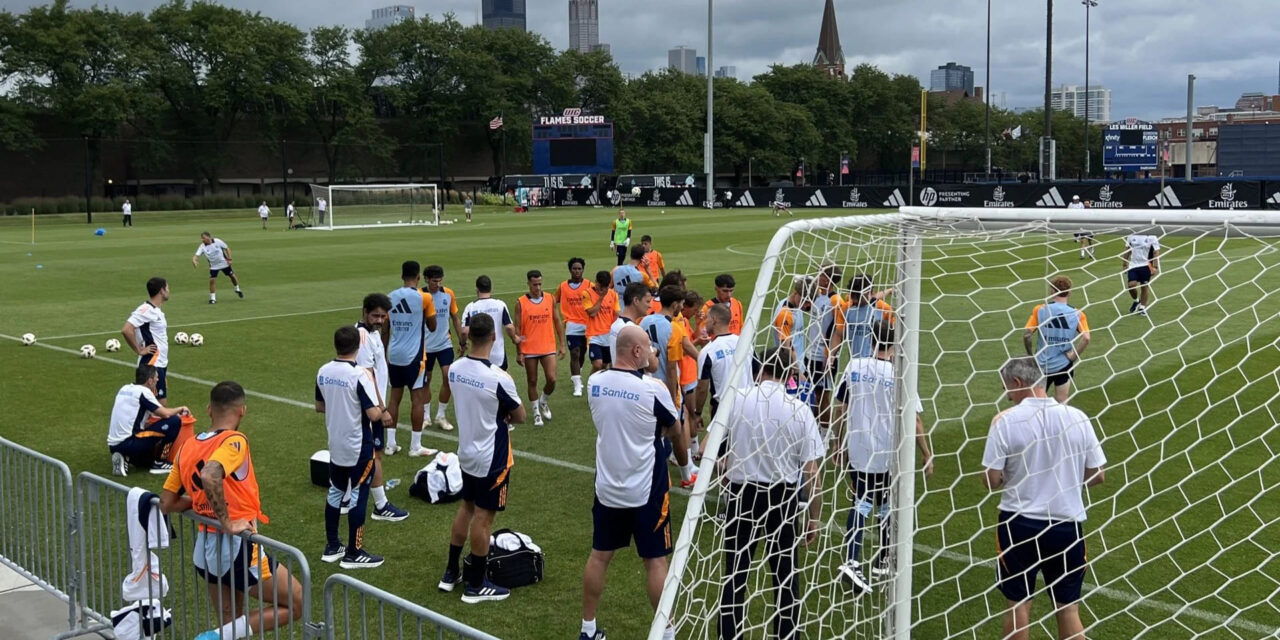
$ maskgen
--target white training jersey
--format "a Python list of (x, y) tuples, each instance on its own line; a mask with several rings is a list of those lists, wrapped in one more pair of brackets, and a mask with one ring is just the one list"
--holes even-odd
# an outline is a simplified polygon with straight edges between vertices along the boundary
[(498, 299), (490, 297), (491, 298), (480, 298), (466, 305), (463, 312), (462, 326), (469, 326), (469, 320), (476, 315), (482, 313), (489, 315), (493, 320), (495, 328), (495, 340), (491, 349), (490, 362), (500, 367), (505, 363), (505, 327), (513, 324), (506, 303)]
[(353, 361), (335, 359), (320, 367), (316, 376), (315, 399), (325, 405), (325, 419), (331, 463), (338, 466), (351, 467), (359, 462), (366, 436), (372, 437), (372, 425), (366, 413), (367, 409), (377, 406), (372, 378), (366, 370), (360, 367)]
[(376, 331), (364, 323), (356, 323), (360, 336), (360, 346), (357, 352), (356, 361), (359, 366), (371, 371), (374, 381), (374, 387), (378, 394), (375, 401), (385, 407), (389, 382), (388, 364), (380, 332)]
[(1016, 406), (997, 415), (992, 424), (983, 455), (983, 467), (1003, 471), (1005, 487), (1001, 494), (1000, 509), (1037, 520), (1070, 520), (1081, 522), (1087, 519), (1082, 497), (1085, 468), (1101, 468), (1106, 460), (1091, 421), (1081, 410), (1057, 402), (1052, 398), (1028, 397)]
[(727, 421), (729, 449), (727, 455), (726, 475), (731, 483), (790, 484), (798, 482), (805, 463), (823, 458), (827, 448), (808, 403), (791, 394), (778, 382), (770, 380), (740, 391), (742, 395), (735, 403)]
[(148, 301), (143, 303), (130, 314), (127, 321), (134, 328), (136, 341), (140, 347), (155, 345), (157, 349), (155, 354), (140, 356), (140, 364), (148, 364), (160, 368), (167, 368), (169, 347), (167, 329), (167, 320), (162, 310)]
[[(852, 358), (844, 370), (838, 383), (837, 399), (846, 405), (846, 443), (850, 470), (871, 473), (887, 473), (895, 457), (896, 380), (893, 363), (873, 357)], [(923, 408), (917, 399), (916, 411), (922, 413)]]
[(286, 208), (286, 215), (291, 218), (295, 216), (296, 212), (295, 206), (293, 204), (289, 204)]
[(629, 324), (636, 324), (631, 320), (622, 316), (618, 316), (611, 325), (607, 338), (607, 345), (613, 358), (617, 357), (616, 345), (618, 336), (623, 327)]
[(139, 431), (143, 430), (152, 414), (160, 405), (154, 393), (144, 385), (126, 384), (120, 388), (116, 395), (111, 415), (107, 443), (110, 447), (119, 444)]
[[(709, 395), (718, 402), (722, 401), (724, 393), (731, 387), (730, 377), (733, 360), (739, 341), (739, 336), (730, 333), (716, 336), (699, 353), (699, 379), (709, 380)], [(751, 384), (750, 368), (747, 368), (737, 386), (744, 389)]]
[(259, 206), (257, 211), (259, 216), (265, 218), (269, 216), (270, 211), (268, 206), (264, 204)]
[(1126, 245), (1130, 252), (1129, 263), (1129, 269), (1145, 267), (1150, 264), (1156, 252), (1160, 250), (1159, 239), (1153, 235), (1132, 234), (1126, 238)]
[(130, 202), (125, 202), (122, 206), (123, 215), (128, 216), (132, 214), (132, 206)]
[(458, 422), (458, 454), (461, 470), (471, 476), (483, 478), (500, 473), (514, 465), (507, 416), (521, 405), (515, 382), (510, 375), (489, 361), (466, 356), (454, 362), (449, 371), (448, 381)]
[(1084, 209), (1086, 208), (1083, 202), (1073, 201), (1067, 205), (1067, 209)]
[(229, 266), (224, 252), (228, 250), (228, 246), (220, 238), (213, 238), (210, 244), (205, 245), (202, 241), (197, 247), (195, 254), (197, 256), (203, 255), (208, 262), (210, 269), (223, 269)]
[(613, 508), (634, 508), (648, 504), (653, 497), (670, 489), (666, 461), (669, 449), (662, 435), (663, 430), (675, 424), (677, 413), (668, 390), (663, 383), (638, 371), (607, 369), (592, 374), (587, 380), (588, 402), (597, 432), (596, 451), (595, 495), (602, 505)]

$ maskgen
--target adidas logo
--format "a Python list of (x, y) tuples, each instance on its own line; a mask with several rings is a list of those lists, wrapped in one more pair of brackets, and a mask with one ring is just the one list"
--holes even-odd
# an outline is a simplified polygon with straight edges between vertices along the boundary
[(1280, 192), (1277, 192), (1271, 196), (1266, 202), (1270, 204), (1280, 205)]
[(1064, 207), (1066, 204), (1057, 188), (1053, 186), (1036, 204), (1037, 207)]
[[(735, 206), (740, 207), (755, 207), (756, 205), (749, 191), (744, 190), (742, 196), (736, 201)], [(1276, 196), (1280, 196), (1279, 192)]]
[(691, 195), (688, 190), (685, 190), (675, 204), (678, 206), (694, 206), (694, 201)]
[(600, 205), (600, 200), (598, 192), (592, 191), (590, 195), (585, 204), (588, 205)]
[(820, 190), (815, 192), (813, 196), (810, 197), (806, 203), (805, 207), (827, 207), (828, 203)]
[(412, 310), (406, 300), (402, 298), (395, 306), (391, 311), (392, 313), (403, 314), (411, 314)]
[(886, 207), (901, 207), (906, 206), (906, 203), (900, 192), (900, 190), (895, 188), (890, 196), (882, 205)]
[(1173, 189), (1172, 186), (1166, 186), (1157, 196), (1148, 202), (1148, 206), (1159, 208), (1165, 207), (1174, 208), (1179, 208), (1183, 206)]

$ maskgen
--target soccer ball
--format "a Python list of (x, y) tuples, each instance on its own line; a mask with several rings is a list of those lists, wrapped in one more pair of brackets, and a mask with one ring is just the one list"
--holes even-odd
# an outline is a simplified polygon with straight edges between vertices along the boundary
[(24, 346), (28, 346), (33, 345), (36, 341), (36, 336), (32, 333), (26, 333), (21, 336), (21, 341)]
[(107, 340), (105, 344), (105, 349), (109, 352), (118, 352), (121, 348), (121, 344), (119, 340), (113, 338)]
[(96, 354), (96, 348), (92, 345), (85, 344), (81, 347), (79, 351), (81, 357), (86, 359), (93, 358)]
[(190, 339), (187, 333), (183, 332), (179, 332), (175, 334), (174, 339), (175, 343), (182, 345), (189, 344)]
[(202, 334), (198, 333), (193, 333), (190, 337), (190, 342), (191, 346), (198, 347), (202, 345), (204, 341)]
[(634, 186), (631, 190), (632, 195), (637, 197), (641, 195), (641, 188), (638, 186)]

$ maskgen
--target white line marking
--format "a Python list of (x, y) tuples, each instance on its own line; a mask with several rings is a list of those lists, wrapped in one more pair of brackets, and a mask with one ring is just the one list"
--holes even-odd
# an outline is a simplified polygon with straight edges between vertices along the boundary
[[(352, 307), (337, 308), (320, 310), (250, 317), (215, 320), (177, 325), (173, 325), (172, 328), (178, 329), (230, 323), (302, 316), (350, 311), (360, 309), (360, 306)], [(71, 334), (41, 338), (43, 340), (55, 340), (118, 334), (119, 330), (106, 331), (77, 334)]]
[[(1135, 606), (1145, 607), (1172, 614), (1180, 614), (1217, 624), (1269, 635), (1280, 634), (1280, 630), (1236, 616), (1229, 617), (1195, 608), (1188, 605), (1179, 605), (1151, 599), (1128, 591), (1086, 584), (1083, 589), (1102, 597)], [(994, 559), (982, 559), (917, 543), (914, 547), (919, 552), (973, 566), (994, 566)], [(515, 450), (518, 457), (562, 468), (594, 474), (594, 467), (537, 454)], [(246, 395), (309, 410), (314, 410), (314, 404), (246, 389)], [(212, 387), (216, 382), (176, 373), (168, 373), (168, 377)], [(456, 442), (458, 437), (423, 428), (422, 434), (433, 438)], [(47, 344), (37, 343), (33, 345), (68, 354), (79, 356), (78, 350)], [(135, 363), (100, 356), (96, 360), (133, 368)], [(21, 342), (21, 338), (1, 333), (0, 338)], [(672, 486), (672, 493), (688, 495), (688, 491)], [(830, 527), (839, 528), (832, 520)]]
[(724, 249), (728, 252), (749, 257), (758, 258), (762, 257), (763, 246), (757, 253), (750, 253), (736, 248), (740, 245), (729, 245)]

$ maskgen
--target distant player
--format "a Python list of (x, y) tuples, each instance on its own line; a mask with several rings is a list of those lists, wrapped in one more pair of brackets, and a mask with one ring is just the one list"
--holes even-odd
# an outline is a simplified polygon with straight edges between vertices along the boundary
[(111, 415), (107, 443), (111, 455), (112, 471), (115, 476), (127, 476), (130, 465), (148, 468), (152, 474), (168, 474), (172, 466), (166, 461), (171, 447), (181, 431), (181, 416), (191, 414), (186, 406), (172, 409), (161, 406), (155, 394), (158, 377), (156, 368), (142, 363), (135, 369), (135, 383), (121, 386), (116, 395)]
[(617, 317), (619, 304), (617, 294), (611, 286), (611, 277), (609, 271), (598, 271), (591, 289), (591, 305), (584, 309), (588, 317), (587, 328), (588, 348), (593, 374), (609, 366), (612, 362), (610, 348), (610, 329)]
[[(356, 356), (356, 364), (365, 369), (374, 381), (375, 399), (377, 405), (385, 408), (389, 382), (389, 370), (381, 334), (387, 321), (391, 307), (390, 299), (385, 294), (375, 293), (366, 296), (363, 301), (361, 322), (355, 324), (361, 340)], [(374, 460), (374, 474), (370, 487), (370, 495), (374, 505), (371, 519), (395, 522), (406, 520), (410, 514), (389, 502), (385, 493), (382, 457), (386, 450), (389, 435), (394, 439), (395, 426), (388, 411), (384, 411), (380, 423), (371, 425), (375, 435), (383, 434), (383, 438), (375, 437)]]
[(322, 225), (325, 224), (325, 220), (328, 203), (325, 198), (321, 197), (316, 199), (316, 203), (318, 214), (318, 219), (317, 223)]
[(1086, 208), (1079, 195), (1074, 195), (1071, 202), (1067, 206), (1068, 209), (1072, 209), (1081, 210)]
[(1133, 234), (1126, 238), (1126, 248), (1122, 255), (1122, 263), (1127, 272), (1127, 290), (1134, 302), (1128, 312), (1146, 316), (1150, 293), (1150, 281), (1159, 274), (1158, 260), (1161, 248), (1157, 237), (1153, 235)]
[(139, 356), (138, 365), (149, 365), (156, 368), (157, 380), (155, 387), (155, 395), (161, 405), (165, 405), (167, 396), (167, 370), (169, 349), (167, 327), (167, 319), (161, 308), (170, 296), (169, 286), (164, 278), (154, 277), (147, 281), (146, 286), (149, 298), (133, 311), (127, 319), (121, 331), (127, 345)]
[(1023, 340), (1027, 355), (1035, 356), (1045, 374), (1045, 388), (1056, 387), (1054, 396), (1058, 403), (1065, 405), (1070, 394), (1071, 381), (1074, 375), (1074, 367), (1091, 341), (1089, 328), (1085, 312), (1076, 309), (1068, 303), (1072, 285), (1071, 279), (1066, 276), (1057, 276), (1050, 281), (1049, 291), (1051, 298), (1048, 304), (1035, 305), (1025, 327)]
[(647, 288), (651, 290), (656, 287), (656, 281), (651, 280), (643, 268), (643, 260), (645, 253), (644, 246), (638, 245), (630, 249), (630, 262), (626, 265), (621, 264), (612, 271), (612, 285), (620, 300), (628, 285), (634, 283), (641, 283)]
[(287, 229), (291, 229), (295, 227), (296, 209), (294, 202), (290, 201), (286, 208)]
[(517, 346), (521, 338), (516, 334), (510, 313), (505, 302), (492, 297), (492, 282), (488, 275), (482, 275), (476, 278), (475, 284), (477, 299), (465, 306), (462, 316), (463, 326), (459, 342), (459, 350), (464, 353), (467, 345), (470, 320), (478, 314), (488, 314), (494, 321), (495, 327), (500, 327), (501, 331), (495, 333), (495, 338), (489, 357), (490, 362), (506, 371), (507, 365), (503, 332)]
[[(530, 407), (534, 412), (533, 427), (543, 426), (543, 421), (553, 418), (548, 399), (556, 387), (557, 353), (563, 354), (564, 330), (555, 311), (553, 298), (544, 294), (542, 287), (542, 276), (539, 270), (530, 270), (527, 274), (528, 293), (517, 299), (517, 310), (515, 318), (515, 331), (520, 337), (517, 363), (525, 368)], [(545, 381), (541, 394), (538, 393), (538, 367), (542, 368)]]
[(1080, 247), (1080, 259), (1082, 260), (1087, 257), (1092, 260), (1095, 256), (1094, 251), (1095, 239), (1094, 232), (1090, 230), (1082, 230), (1074, 233), (1074, 237)]
[[(409, 453), (411, 457), (434, 456), (437, 450), (421, 447), (421, 434), (425, 421), (425, 409), (427, 394), (425, 387), (426, 352), (425, 341), (426, 332), (435, 331), (438, 322), (436, 309), (431, 294), (419, 290), (420, 278), (420, 265), (415, 261), (405, 261), (402, 265), (402, 286), (388, 294), (392, 305), (389, 322), (383, 336), (389, 367), (390, 392), (388, 409), (393, 424), (398, 424), (399, 407), (405, 387), (410, 390), (411, 408), (411, 442)], [(394, 442), (387, 442), (395, 449)]]
[(780, 217), (781, 212), (786, 212), (789, 217), (793, 216), (793, 212), (791, 210), (785, 203), (779, 200), (775, 200), (771, 202), (771, 211), (775, 217)]
[(587, 325), (589, 318), (586, 311), (594, 302), (591, 292), (591, 284), (584, 279), (585, 259), (578, 257), (573, 257), (568, 261), (569, 279), (562, 281), (553, 294), (557, 303), (557, 310), (565, 327), (565, 338), (569, 355), (569, 364), (574, 397), (581, 397), (583, 388), (581, 370), (588, 350), (587, 339)]
[(610, 248), (615, 252), (618, 266), (623, 265), (627, 255), (632, 232), (632, 223), (627, 217), (625, 210), (619, 209), (617, 219), (612, 223), (610, 237)]
[(464, 203), (465, 219), (468, 223), (472, 221), (473, 202), (471, 197), (468, 195)]
[[(451, 528), (447, 567), (437, 587), (442, 591), (451, 592), (460, 584), (465, 584), (462, 601), (469, 604), (502, 600), (510, 596), (510, 590), (493, 584), (487, 577), (487, 559), (493, 522), (498, 512), (505, 510), (513, 460), (508, 423), (523, 423), (526, 414), (513, 379), (487, 359), (496, 334), (492, 318), (484, 313), (472, 319), (470, 326), (471, 345), (467, 354), (453, 366), (448, 383), (457, 399), (456, 407), (459, 439), (458, 458), (462, 473), (462, 500)], [(469, 537), (471, 553), (464, 571), (460, 563), (462, 550)]]
[(641, 245), (645, 251), (641, 266), (644, 271), (652, 282), (660, 282), (667, 273), (665, 263), (662, 254), (653, 248), (652, 243), (652, 237), (644, 234), (641, 238)]
[(718, 304), (723, 304), (729, 307), (731, 319), (729, 325), (729, 331), (735, 335), (741, 335), (743, 320), (743, 306), (738, 300), (732, 297), (736, 286), (736, 282), (732, 275), (726, 273), (716, 276), (714, 282), (716, 297), (706, 302), (703, 306), (702, 312), (704, 316), (711, 306)]
[(216, 286), (217, 276), (220, 271), (230, 278), (238, 297), (243, 298), (244, 294), (240, 286), (238, 279), (231, 266), (232, 260), (230, 249), (222, 239), (212, 237), (208, 231), (201, 233), (201, 242), (192, 258), (193, 268), (198, 268), (198, 259), (202, 253), (209, 264), (209, 289), (210, 295), (209, 304), (216, 304)]
[(264, 230), (267, 229), (267, 226), (270, 210), (265, 200), (262, 201), (257, 210), (259, 216)]
[(439, 402), (435, 413), (434, 424), (445, 431), (452, 431), (454, 427), (447, 419), (446, 413), (451, 394), (448, 379), (449, 368), (454, 359), (453, 343), (451, 338), (450, 329), (460, 336), (461, 330), (456, 294), (448, 287), (443, 286), (444, 268), (438, 265), (430, 265), (423, 271), (427, 283), (423, 290), (431, 295), (435, 308), (437, 321), (435, 328), (428, 332), (426, 339), (426, 359), (424, 385), (426, 397), (425, 410), (429, 416), (432, 400), (430, 387), (434, 368), (439, 367), (441, 371)]
[(133, 227), (132, 216), (132, 203), (127, 199), (125, 199), (122, 208), (122, 226)]

